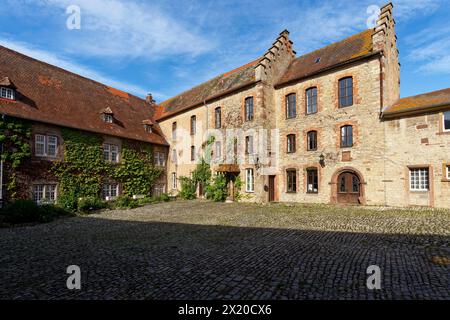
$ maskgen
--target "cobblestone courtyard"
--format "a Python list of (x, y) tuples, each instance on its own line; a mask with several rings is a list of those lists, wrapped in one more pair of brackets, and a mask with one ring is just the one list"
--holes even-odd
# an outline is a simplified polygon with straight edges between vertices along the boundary
[[(127, 211), (107, 211), (94, 215), (63, 219), (48, 224), (10, 229), (0, 229), (0, 298), (5, 299), (392, 299), (450, 299), (450, 211), (431, 211), (378, 209), (275, 204), (268, 206), (249, 204), (221, 204), (199, 201), (162, 203)], [(80, 266), (82, 275), (81, 290), (70, 291), (66, 287), (66, 267), (73, 264)], [(366, 288), (366, 268), (372, 264), (381, 267), (381, 290), (371, 291)]]

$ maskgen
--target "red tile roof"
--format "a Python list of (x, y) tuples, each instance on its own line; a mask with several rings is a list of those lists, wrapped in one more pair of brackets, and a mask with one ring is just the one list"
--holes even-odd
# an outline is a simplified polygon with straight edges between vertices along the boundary
[(281, 86), (313, 75), (344, 63), (359, 59), (369, 55), (374, 54), (372, 41), (373, 29), (369, 29), (360, 33), (315, 51), (299, 57), (293, 61), (291, 63), (288, 69), (285, 73), (279, 80), (276, 86)]
[[(129, 94), (29, 57), (4, 47), (0, 46), (0, 79), (8, 78), (17, 88), (15, 101), (0, 98), (0, 114), (22, 118), (109, 135), (163, 145), (168, 145), (158, 129), (149, 134), (144, 128), (143, 121), (147, 119), (154, 119), (155, 109), (144, 100)], [(102, 120), (101, 113), (109, 108), (114, 113), (115, 124), (106, 123)]]
[(163, 119), (169, 117), (197, 106), (208, 100), (238, 89), (244, 86), (249, 85), (255, 82), (255, 72), (254, 68), (261, 59), (259, 58), (247, 64), (212, 79), (195, 87), (176, 96), (161, 103), (161, 107), (157, 113), (157, 119)]
[(409, 113), (414, 113), (414, 114), (427, 112), (432, 110), (436, 108), (443, 108), (447, 107), (450, 108), (450, 88), (418, 95), (400, 99), (396, 103), (389, 107), (384, 110), (383, 115), (385, 117), (393, 116), (398, 115)]

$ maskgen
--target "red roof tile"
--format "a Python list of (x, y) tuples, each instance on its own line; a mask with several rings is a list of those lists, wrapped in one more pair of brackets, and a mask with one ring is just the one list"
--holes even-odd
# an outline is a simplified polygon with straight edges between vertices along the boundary
[(397, 115), (405, 113), (420, 113), (428, 111), (433, 108), (446, 107), (450, 107), (450, 88), (418, 95), (400, 99), (396, 103), (389, 107), (384, 110), (383, 115), (386, 116), (390, 116)]
[[(167, 145), (159, 129), (151, 133), (146, 132), (141, 121), (154, 118), (155, 109), (144, 100), (129, 94), (29, 57), (1, 46), (0, 47), (0, 79), (7, 77), (17, 86), (16, 101), (0, 99), (0, 113), (16, 117), (84, 130), (109, 135), (158, 144)], [(117, 120), (114, 124), (106, 123), (102, 120), (100, 113), (109, 108)]]
[(310, 53), (301, 56), (293, 61), (286, 72), (279, 80), (276, 86), (280, 86), (318, 73), (333, 67), (374, 53), (372, 42), (373, 29), (369, 29), (360, 33)]

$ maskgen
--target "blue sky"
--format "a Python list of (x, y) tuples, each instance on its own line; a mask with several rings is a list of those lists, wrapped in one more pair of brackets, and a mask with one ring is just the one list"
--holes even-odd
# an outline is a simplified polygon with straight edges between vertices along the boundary
[[(275, 1), (263, 0), (256, 1), (242, 0), (209, 1), (203, 0), (164, 1), (116, 0), (0, 0), (0, 44), (31, 56), (142, 97), (149, 91), (160, 102), (206, 80), (244, 64), (262, 55), (271, 45), (280, 32), (285, 29), (289, 30), (298, 55), (306, 53), (366, 29), (369, 16), (366, 9), (371, 5), (383, 5), (386, 1), (365, 0), (351, 1), (279, 0)], [(450, 0), (399, 0), (394, 2), (402, 75), (401, 92), (403, 97), (450, 87)], [(81, 30), (69, 30), (66, 26), (68, 15), (65, 10), (71, 5), (78, 5), (81, 10)]]

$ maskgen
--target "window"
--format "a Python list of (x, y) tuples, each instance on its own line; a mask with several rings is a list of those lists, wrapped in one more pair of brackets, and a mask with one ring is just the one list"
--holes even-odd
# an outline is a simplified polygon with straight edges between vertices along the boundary
[(352, 77), (348, 77), (340, 80), (339, 81), (339, 108), (351, 106), (353, 105), (353, 79)]
[(253, 101), (253, 97), (249, 97), (245, 99), (245, 121), (252, 121), (254, 117), (254, 110)]
[(114, 121), (113, 115), (111, 114), (105, 114), (107, 113), (103, 114), (103, 121), (107, 123), (113, 123)]
[(40, 204), (44, 204), (55, 203), (56, 199), (56, 184), (40, 184), (38, 185), (34, 185), (33, 190), (33, 198), (36, 203), (40, 205)]
[(447, 165), (446, 168), (446, 176), (449, 181), (450, 179), (450, 165)]
[(352, 178), (352, 192), (355, 193), (359, 193), (359, 189), (360, 185), (359, 180), (357, 176), (353, 175)]
[(222, 149), (221, 143), (220, 141), (216, 141), (215, 144), (215, 158), (217, 159), (221, 159), (222, 155), (221, 153)]
[(173, 149), (172, 152), (172, 161), (175, 165), (177, 162), (177, 153), (176, 149)]
[(177, 189), (177, 176), (176, 172), (173, 172), (172, 175), (172, 189)]
[(195, 146), (191, 146), (191, 161), (195, 161)]
[(161, 152), (155, 152), (154, 157), (154, 164), (157, 166), (165, 166), (165, 154)]
[(344, 175), (342, 175), (340, 179), (339, 186), (339, 192), (344, 193), (346, 193), (346, 176)]
[(218, 106), (215, 110), (215, 128), (217, 129), (221, 128), (221, 108), (219, 107)]
[(295, 93), (293, 93), (286, 96), (286, 118), (290, 119), (291, 118), (295, 118), (296, 116), (296, 97)]
[(172, 124), (172, 140), (176, 140), (177, 136), (177, 124), (178, 123), (174, 122)]
[(253, 136), (246, 136), (245, 139), (245, 153), (248, 154), (253, 154)]
[(317, 131), (309, 131), (307, 134), (307, 150), (309, 151), (313, 151), (317, 150)]
[(158, 196), (158, 197), (165, 193), (165, 185), (163, 184), (158, 184), (154, 186), (153, 190), (153, 194), (154, 196)]
[(0, 97), (3, 98), (11, 100), (13, 100), (15, 99), (14, 90), (9, 88), (1, 87), (0, 90)]
[(352, 147), (353, 145), (353, 128), (351, 125), (347, 125), (342, 127), (341, 128), (341, 147)]
[(306, 100), (307, 108), (306, 113), (308, 114), (312, 114), (317, 113), (317, 87), (312, 87), (314, 88), (307, 89), (306, 92)]
[(296, 149), (296, 136), (293, 134), (291, 134), (287, 136), (287, 153), (295, 153)]
[(47, 157), (56, 157), (57, 155), (57, 143), (58, 139), (56, 136), (48, 135), (44, 135), (36, 134), (35, 137), (35, 154), (36, 156)]
[(153, 131), (152, 129), (152, 125), (146, 124), (144, 124), (144, 130), (149, 133), (152, 133)]
[(311, 169), (307, 169), (307, 193), (318, 193), (318, 170), (315, 168), (309, 168)]
[(443, 127), (444, 131), (450, 131), (450, 111), (446, 111), (445, 113), (444, 111), (443, 120)]
[(191, 135), (195, 135), (196, 133), (196, 116), (194, 115), (195, 116), (191, 116), (190, 129), (190, 133)]
[(295, 193), (297, 192), (296, 183), (296, 179), (297, 173), (296, 175), (296, 170), (287, 170), (287, 192), (290, 193)]
[(250, 168), (248, 169), (246, 169), (246, 192), (254, 192), (254, 170)]
[(106, 183), (108, 184), (104, 184), (102, 190), (102, 196), (104, 200), (112, 200), (118, 197), (119, 193), (118, 191), (119, 189), (118, 184), (114, 183)]
[(429, 189), (429, 169), (427, 168), (413, 168), (415, 169), (410, 169), (410, 190), (413, 191), (428, 191)]
[(119, 161), (119, 146), (111, 144), (104, 144), (103, 147), (103, 156), (105, 161), (108, 161), (114, 163), (118, 163)]

